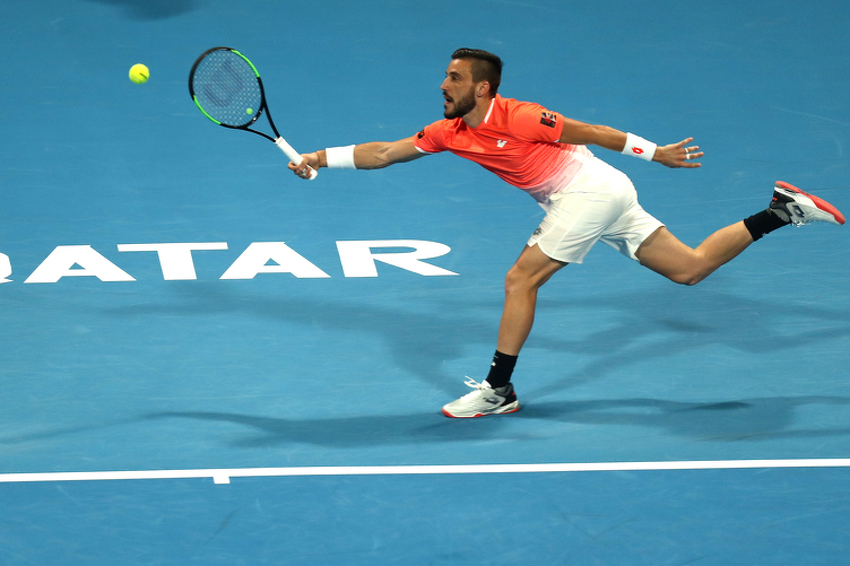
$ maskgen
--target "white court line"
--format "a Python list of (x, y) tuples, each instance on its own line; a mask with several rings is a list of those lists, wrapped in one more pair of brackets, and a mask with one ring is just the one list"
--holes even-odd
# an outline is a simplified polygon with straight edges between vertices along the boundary
[(436, 475), (502, 473), (527, 473), (691, 470), (753, 469), (850, 467), (850, 459), (792, 459), (788, 460), (746, 460), (586, 463), (515, 464), (448, 465), (301, 467), (223, 469), (76, 472), (0, 473), (0, 483), (58, 482), (63, 481), (85, 481), (212, 478), (216, 484), (228, 484), (232, 478), (285, 477), (391, 475)]

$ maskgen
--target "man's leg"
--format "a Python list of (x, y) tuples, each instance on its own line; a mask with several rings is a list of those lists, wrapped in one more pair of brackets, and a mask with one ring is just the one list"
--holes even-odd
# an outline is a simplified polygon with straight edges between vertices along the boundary
[(643, 242), (635, 253), (641, 264), (661, 274), (675, 282), (687, 285), (693, 285), (701, 281), (721, 266), (736, 257), (751, 244), (766, 234), (792, 223), (800, 225), (816, 222), (826, 222), (839, 225), (845, 223), (845, 218), (834, 206), (820, 198), (805, 192), (787, 183), (776, 181), (773, 198), (768, 208), (742, 221), (724, 228), (714, 233), (694, 250), (681, 242), (664, 227), (658, 229)]
[(721, 266), (737, 256), (753, 243), (754, 239), (742, 221), (726, 227), (712, 234), (695, 249), (684, 244), (664, 227), (659, 228), (642, 243), (635, 254), (642, 265), (680, 284), (693, 285), (701, 281)]
[(550, 258), (535, 245), (525, 247), (519, 258), (508, 272), (505, 282), (505, 303), (500, 324), (497, 349), (501, 353), (512, 356), (518, 355), (530, 332), (534, 319), (538, 289), (553, 275), (568, 264)]
[(476, 390), (443, 407), (443, 413), (448, 417), (469, 418), (492, 414), (510, 413), (519, 410), (519, 405), (510, 380), (517, 357), (530, 332), (534, 319), (538, 289), (556, 273), (568, 264), (549, 258), (536, 244), (525, 248), (506, 276), (505, 285), (505, 302), (500, 325), (496, 351), (486, 380), (480, 384), (470, 380), (466, 383)]
[[(639, 246), (634, 255), (641, 264), (678, 283), (695, 285), (721, 266), (739, 255), (751, 244), (766, 234), (791, 223), (799, 225), (819, 221), (844, 225), (845, 218), (834, 206), (787, 183), (777, 182), (769, 208), (712, 234), (695, 249), (686, 246), (664, 227), (657, 228)], [(550, 258), (535, 244), (526, 247), (506, 277), (505, 291), (506, 295), (495, 356), (487, 380), (480, 384), (472, 380), (466, 381), (475, 391), (444, 407), (442, 412), (451, 417), (472, 417), (513, 412), (520, 409), (510, 379), (516, 359), (528, 336), (533, 324), (538, 289), (555, 273), (568, 264)]]

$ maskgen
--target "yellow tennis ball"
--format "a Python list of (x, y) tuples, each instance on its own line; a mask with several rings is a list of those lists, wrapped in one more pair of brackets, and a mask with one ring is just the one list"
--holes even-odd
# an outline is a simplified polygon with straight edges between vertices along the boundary
[(129, 73), (129, 77), (134, 83), (141, 84), (146, 83), (150, 75), (149, 69), (145, 65), (141, 64), (134, 64), (130, 69)]

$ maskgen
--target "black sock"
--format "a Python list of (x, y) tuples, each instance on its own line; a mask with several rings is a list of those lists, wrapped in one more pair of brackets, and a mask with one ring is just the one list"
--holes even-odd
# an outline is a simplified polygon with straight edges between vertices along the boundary
[(756, 241), (765, 235), (777, 229), (790, 224), (790, 221), (779, 217), (772, 209), (766, 209), (754, 215), (744, 219), (744, 223), (751, 235), (754, 241)]
[(494, 389), (505, 386), (510, 382), (512, 373), (516, 363), (518, 356), (512, 356), (502, 353), (497, 350), (494, 355), (487, 379), (486, 380)]

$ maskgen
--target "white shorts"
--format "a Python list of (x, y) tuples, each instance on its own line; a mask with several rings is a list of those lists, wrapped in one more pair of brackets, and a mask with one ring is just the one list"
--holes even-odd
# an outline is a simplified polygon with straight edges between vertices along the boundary
[(561, 192), (551, 195), (549, 203), (540, 203), (547, 213), (540, 225), (528, 241), (528, 246), (536, 245), (550, 258), (567, 263), (582, 263), (585, 256), (598, 240), (611, 246), (627, 257), (637, 261), (635, 253), (644, 240), (664, 224), (644, 211), (638, 203), (636, 190), (627, 176), (613, 167), (595, 157), (586, 163), (579, 175)]

